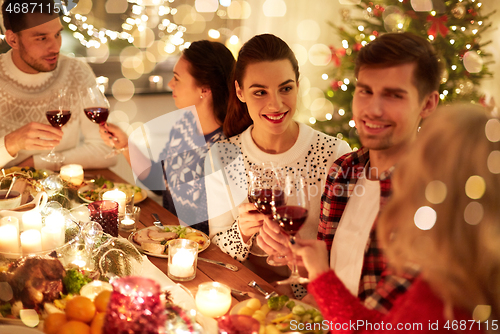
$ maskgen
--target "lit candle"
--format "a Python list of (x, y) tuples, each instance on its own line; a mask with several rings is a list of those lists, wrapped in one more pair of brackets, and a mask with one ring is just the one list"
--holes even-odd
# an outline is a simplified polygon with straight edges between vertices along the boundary
[(127, 218), (126, 218), (122, 220), (121, 219), (121, 223), (120, 228), (125, 231), (130, 231), (135, 229), (135, 221), (131, 219)]
[(12, 225), (16, 227), (17, 231), (19, 231), (19, 222), (18, 218), (11, 216), (7, 216), (0, 219), (0, 226), (8, 225)]
[(186, 278), (192, 276), (194, 272), (194, 263), (195, 257), (193, 253), (189, 250), (185, 249), (180, 249), (173, 255), (172, 262), (168, 268), (169, 272), (173, 275), (180, 278)]
[(32, 230), (27, 230), (20, 234), (22, 252), (25, 254), (29, 254), (42, 251), (42, 244), (40, 231), (31, 229)]
[(83, 168), (81, 165), (73, 164), (69, 164), (71, 165), (66, 165), (61, 167), (60, 172), (60, 177), (64, 180), (77, 186), (81, 185), (84, 179), (84, 175)]
[(231, 299), (230, 288), (223, 284), (216, 282), (207, 282), (199, 285), (195, 300), (197, 309), (205, 316), (215, 318), (223, 315), (227, 313), (231, 305)]
[(51, 224), (46, 226), (42, 227), (41, 231), (42, 245), (42, 250), (51, 250), (63, 245), (64, 241), (61, 237), (62, 233), (61, 231), (61, 227), (55, 224)]
[(156, 76), (151, 76), (149, 77), (150, 87), (152, 89), (159, 90), (163, 89), (163, 78), (164, 77), (155, 75)]
[(65, 243), (65, 221), (64, 216), (58, 212), (54, 212), (45, 218), (46, 236), (46, 243), (52, 243), (57, 247)]
[(42, 219), (41, 214), (37, 211), (30, 211), (23, 214), (22, 219), (23, 226), (22, 230), (25, 231), (32, 229), (40, 231), (42, 227)]
[(4, 252), (19, 253), (19, 236), (17, 228), (12, 225), (9, 224), (0, 226), (0, 252)]
[(114, 290), (111, 284), (109, 283), (97, 280), (93, 281), (88, 283), (83, 286), (80, 291), (80, 295), (88, 298), (92, 300), (93, 301), (97, 295), (101, 292), (106, 290), (110, 291)]
[(109, 200), (117, 202), (119, 206), (119, 215), (123, 215), (125, 214), (126, 202), (126, 194), (123, 192), (117, 189), (109, 191), (108, 191), (103, 194), (103, 200)]

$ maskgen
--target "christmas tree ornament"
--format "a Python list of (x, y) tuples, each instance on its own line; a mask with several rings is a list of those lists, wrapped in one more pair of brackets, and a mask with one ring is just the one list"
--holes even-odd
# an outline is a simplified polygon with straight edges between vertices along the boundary
[(463, 63), (466, 70), (470, 73), (478, 73), (482, 70), (483, 66), (483, 60), (481, 56), (475, 51), (469, 51), (464, 54), (463, 59)]
[(454, 17), (461, 20), (462, 19), (464, 18), (466, 13), (466, 9), (465, 5), (461, 2), (458, 2), (451, 10), (451, 12)]
[(342, 20), (345, 22), (349, 20), (350, 18), (350, 10), (345, 8), (341, 10)]
[(433, 36), (435, 39), (439, 33), (441, 36), (446, 37), (446, 34), (447, 36), (449, 30), (446, 24), (449, 18), (445, 15), (438, 17), (432, 15), (428, 15), (427, 20), (429, 22), (431, 22), (431, 26), (429, 28), (427, 32), (429, 36)]

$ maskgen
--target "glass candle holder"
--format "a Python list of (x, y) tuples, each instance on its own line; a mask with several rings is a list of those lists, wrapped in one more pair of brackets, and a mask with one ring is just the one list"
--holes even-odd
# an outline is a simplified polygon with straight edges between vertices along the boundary
[(226, 285), (216, 282), (208, 282), (199, 284), (195, 299), (196, 306), (199, 312), (205, 316), (215, 318), (226, 314), (231, 306), (231, 289)]
[(108, 306), (102, 333), (107, 334), (154, 334), (163, 333), (166, 320), (167, 319), (164, 302), (161, 297), (160, 285), (148, 278), (129, 276), (117, 279), (112, 283), (113, 289)]
[(168, 243), (168, 276), (173, 279), (179, 281), (188, 281), (194, 279), (196, 275), (196, 271), (198, 251), (198, 244), (194, 241), (186, 239), (176, 239)]
[(78, 186), (82, 184), (84, 179), (84, 173), (83, 168), (81, 165), (75, 164), (71, 164), (69, 165), (65, 165), (61, 167), (60, 172), (60, 178), (76, 186)]
[(114, 237), (118, 237), (118, 228), (119, 224), (118, 215), (118, 210), (119, 206), (117, 202), (107, 200), (93, 202), (88, 205), (90, 216), (91, 221), (97, 222), (102, 226), (104, 233), (109, 234)]

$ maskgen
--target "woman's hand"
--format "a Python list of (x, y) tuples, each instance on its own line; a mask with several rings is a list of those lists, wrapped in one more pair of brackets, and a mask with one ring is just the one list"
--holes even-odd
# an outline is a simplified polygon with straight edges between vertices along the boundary
[(108, 146), (113, 148), (120, 149), (128, 146), (128, 135), (117, 126), (109, 123), (99, 124), (99, 132), (103, 140)]
[(267, 217), (263, 214), (259, 213), (256, 209), (254, 204), (250, 203), (243, 203), (238, 207), (239, 215), (238, 222), (241, 233), (245, 243), (253, 235), (258, 232), (263, 224), (263, 220)]
[(321, 274), (329, 270), (330, 270), (328, 257), (328, 253), (325, 242), (321, 240), (305, 240), (297, 238), (295, 240), (296, 244), (292, 246), (297, 255), (301, 257), (303, 265), (305, 266), (309, 274), (309, 278), (313, 280)]
[(266, 217), (257, 239), (258, 244), (266, 253), (270, 255), (291, 256), (291, 252), (288, 246), (288, 241), (289, 237), (281, 232), (281, 229), (278, 224), (271, 219)]

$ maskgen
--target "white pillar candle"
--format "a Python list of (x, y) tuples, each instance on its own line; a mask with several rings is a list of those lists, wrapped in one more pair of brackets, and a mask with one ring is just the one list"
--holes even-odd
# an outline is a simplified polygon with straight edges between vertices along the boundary
[(41, 235), (40, 231), (31, 229), (31, 230), (24, 231), (20, 236), (21, 242), (21, 246), (23, 254), (29, 254), (42, 251), (42, 246)]
[(170, 274), (180, 278), (186, 278), (192, 276), (194, 273), (194, 266), (195, 256), (191, 250), (185, 249), (178, 249), (176, 253), (173, 256), (171, 264), (169, 264), (168, 270)]
[(0, 226), (0, 252), (4, 252), (19, 253), (19, 236), (17, 228), (12, 225), (8, 224)]
[(73, 164), (69, 164), (71, 165), (66, 165), (61, 167), (60, 172), (60, 177), (64, 180), (77, 186), (81, 185), (83, 183), (84, 177), (84, 173), (83, 168), (81, 165)]
[(12, 225), (16, 227), (17, 231), (19, 231), (19, 222), (18, 218), (11, 216), (7, 216), (0, 219), (0, 226), (8, 225)]
[(41, 214), (37, 211), (30, 211), (25, 213), (24, 213), (22, 217), (22, 222), (23, 226), (22, 230), (25, 231), (32, 229), (40, 231), (42, 227), (42, 219)]
[(104, 193), (102, 199), (105, 200), (109, 200), (117, 202), (119, 205), (119, 215), (123, 215), (125, 214), (126, 202), (126, 194), (123, 192), (117, 189), (113, 190), (111, 190)]
[(65, 242), (65, 221), (64, 216), (58, 212), (54, 212), (45, 218), (45, 224), (47, 235), (47, 241), (52, 238), (57, 238), (53, 239), (55, 244), (59, 245), (63, 245)]
[(199, 285), (195, 300), (197, 309), (205, 316), (215, 318), (223, 315), (227, 313), (231, 305), (231, 299), (230, 288), (223, 284), (216, 282), (207, 282)]
[(61, 237), (62, 233), (61, 231), (61, 227), (54, 224), (50, 224), (50, 225), (42, 227), (41, 231), (42, 245), (42, 250), (51, 250), (61, 246), (64, 244), (64, 239), (63, 241)]

